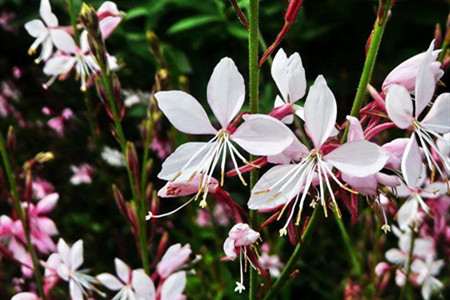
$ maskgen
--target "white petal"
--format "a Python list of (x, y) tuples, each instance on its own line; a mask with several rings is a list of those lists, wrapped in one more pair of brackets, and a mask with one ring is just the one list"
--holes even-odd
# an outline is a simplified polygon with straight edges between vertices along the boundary
[(72, 300), (83, 300), (83, 293), (80, 285), (75, 282), (75, 281), (71, 279), (69, 283), (70, 295)]
[(40, 20), (33, 20), (31, 21), (30, 21), (25, 24), (25, 28), (29, 34), (33, 37), (37, 38), (40, 35), (46, 34), (47, 33), (47, 29), (43, 22)]
[(96, 279), (101, 282), (100, 283), (110, 290), (115, 291), (120, 290), (124, 285), (114, 276), (108, 273), (103, 273), (98, 275), (97, 274)]
[(42, 50), (40, 58), (42, 58), (43, 61), (47, 61), (51, 56), (53, 51), (53, 40), (52, 42), (51, 38), (46, 38), (42, 44)]
[(426, 300), (430, 299), (430, 298), (433, 294), (438, 292), (443, 288), (443, 284), (439, 280), (434, 277), (429, 277), (424, 281), (421, 292), (424, 299)]
[(432, 130), (438, 133), (444, 134), (450, 131), (450, 93), (445, 93), (440, 95), (435, 101), (432, 107), (426, 116), (421, 123), (428, 129)]
[(212, 126), (207, 114), (197, 100), (190, 95), (182, 91), (163, 91), (155, 94), (155, 97), (158, 102), (159, 107), (175, 128), (182, 132), (189, 134), (214, 134), (218, 131)]
[(71, 258), (71, 268), (72, 270), (76, 270), (82, 265), (84, 260), (83, 253), (83, 242), (82, 240), (78, 240), (78, 241), (74, 243), (71, 249), (71, 254), (70, 252)]
[(17, 294), (10, 299), (12, 300), (39, 300), (39, 299), (35, 294), (27, 292), (24, 292)]
[(150, 278), (145, 272), (144, 270), (140, 269), (132, 271), (132, 286), (135, 291), (137, 296), (142, 298), (143, 299), (155, 300), (155, 287), (153, 282)]
[(401, 167), (402, 171), (405, 181), (409, 188), (414, 189), (418, 187), (417, 185), (422, 172), (422, 159), (419, 147), (416, 140), (414, 133), (410, 139), (406, 147), (402, 160)]
[(66, 242), (61, 238), (60, 238), (57, 245), (58, 253), (60, 254), (61, 258), (65, 265), (70, 265), (70, 249)]
[(288, 164), (292, 161), (299, 161), (301, 158), (303, 154), (305, 154), (309, 153), (309, 151), (306, 146), (302, 144), (294, 134), (292, 134), (293, 138), (293, 142), (281, 153), (276, 155), (272, 155), (267, 157), (268, 162), (275, 164)]
[(64, 264), (59, 264), (57, 268), (57, 273), (59, 277), (66, 281), (68, 281), (70, 276), (70, 271), (66, 265)]
[(254, 115), (250, 116), (244, 116), (245, 122), (237, 128), (237, 130), (231, 135), (231, 139), (249, 153), (255, 155), (275, 155), (280, 153), (290, 145), (293, 140), (292, 133), (289, 128), (280, 121), (272, 117), (265, 115)]
[(47, 25), (47, 26), (51, 27), (55, 27), (58, 26), (58, 21), (56, 16), (52, 13), (50, 4), (49, 0), (41, 0), (40, 9), (40, 13), (41, 17)]
[(338, 169), (346, 174), (358, 177), (364, 177), (375, 174), (383, 168), (389, 157), (387, 153), (382, 148), (375, 144), (364, 140), (359, 141), (350, 142), (343, 145), (324, 156), (324, 160), (330, 163)]
[(425, 258), (429, 255), (433, 253), (434, 249), (433, 248), (433, 240), (430, 238), (417, 238), (414, 243), (414, 249), (413, 254), (418, 256), (419, 257)]
[(267, 201), (270, 199), (276, 194), (286, 181), (278, 185), (275, 189), (271, 189), (270, 192), (264, 193), (257, 193), (260, 192), (267, 191), (285, 175), (298, 166), (291, 163), (291, 165), (281, 165), (273, 167), (260, 178), (253, 189), (248, 204), (249, 209), (256, 210), (271, 210), (290, 201), (295, 196), (299, 193), (302, 187), (298, 183), (301, 175), (299, 174), (293, 178), (290, 175), (286, 180), (292, 179), (289, 184), (285, 187), (283, 192), (277, 197), (270, 201)]
[(420, 195), (423, 198), (436, 198), (447, 193), (448, 188), (446, 183), (442, 182), (434, 182), (431, 184), (429, 184), (422, 188)]
[(48, 213), (53, 210), (58, 201), (59, 197), (59, 194), (57, 193), (53, 193), (48, 195), (43, 198), (37, 203), (36, 208), (39, 213), (40, 214), (44, 214)]
[(301, 119), (304, 120), (304, 108), (298, 105), (295, 105), (294, 103), (293, 108), (294, 110), (296, 115)]
[(53, 42), (55, 46), (56, 47), (60, 50), (67, 53), (76, 53), (77, 46), (71, 35), (65, 31), (60, 29), (55, 29), (50, 31), (50, 35)]
[(391, 263), (396, 264), (403, 264), (406, 258), (404, 253), (398, 249), (396, 249), (395, 248), (387, 251), (385, 255), (386, 259)]
[(433, 40), (430, 45), (419, 68), (416, 79), (415, 94), (415, 106), (416, 108), (415, 113), (416, 119), (432, 99), (435, 88), (436, 82), (435, 77), (433, 73), (431, 64), (432, 64), (434, 60), (433, 58), (434, 40)]
[(174, 300), (182, 294), (185, 288), (187, 280), (186, 277), (186, 272), (183, 271), (172, 274), (163, 284), (161, 294), (161, 300)]
[[(166, 159), (162, 165), (162, 169), (158, 175), (158, 178), (166, 180), (171, 180), (185, 165), (195, 154), (196, 156), (189, 165), (195, 167), (202, 161), (209, 150), (214, 144), (205, 145), (208, 143), (195, 142), (190, 143), (186, 143), (180, 146)], [(190, 178), (192, 167), (186, 169), (184, 173)], [(196, 154), (200, 151), (202, 152), (197, 155)]]
[(347, 116), (347, 120), (349, 121), (349, 126), (348, 137), (347, 139), (349, 142), (354, 141), (361, 140), (365, 140), (364, 135), (364, 133), (361, 125), (358, 119), (352, 116)]
[(60, 75), (64, 75), (66, 74), (72, 69), (76, 62), (76, 58), (71, 56), (61, 55), (57, 56), (55, 56), (49, 59), (46, 63), (44, 67), (43, 71), (46, 75), (55, 76)]
[(389, 118), (395, 123), (397, 127), (405, 129), (411, 126), (413, 121), (413, 109), (411, 97), (409, 93), (403, 86), (398, 85), (394, 85), (389, 88), (386, 99), (386, 108)]
[(398, 222), (400, 229), (404, 230), (408, 229), (411, 224), (412, 221), (416, 218), (418, 211), (418, 203), (416, 200), (412, 199), (407, 201), (400, 207), (400, 208), (397, 215)]
[(337, 106), (335, 98), (330, 89), (329, 89), (323, 76), (319, 75), (313, 85), (310, 89), (304, 107), (305, 122), (307, 129), (316, 148), (319, 149), (325, 141), (330, 136), (335, 124), (337, 115)]
[(217, 118), (223, 128), (227, 128), (232, 119), (235, 117), (243, 105), (245, 96), (245, 86), (243, 78), (232, 59), (225, 57), (215, 67), (210, 79), (207, 88), (207, 96), (208, 102), (214, 114)]
[(131, 271), (130, 267), (121, 260), (117, 258), (114, 259), (116, 273), (121, 280), (125, 283), (129, 283), (130, 279)]

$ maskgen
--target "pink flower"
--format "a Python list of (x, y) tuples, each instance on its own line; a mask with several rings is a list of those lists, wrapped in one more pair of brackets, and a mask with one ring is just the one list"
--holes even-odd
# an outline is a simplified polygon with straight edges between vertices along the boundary
[(39, 300), (42, 298), (39, 298), (36, 294), (28, 292), (23, 292), (18, 294), (17, 294), (10, 299), (13, 300)]
[(275, 277), (279, 277), (280, 275), (280, 271), (283, 267), (284, 265), (280, 260), (279, 256), (277, 255), (269, 255), (269, 249), (268, 244), (264, 243), (262, 247), (263, 252), (259, 258), (259, 262), (262, 268), (270, 270), (269, 271), (271, 276)]
[(147, 300), (155, 299), (155, 287), (153, 282), (143, 269), (139, 269), (133, 270), (117, 257), (115, 260), (115, 266), (117, 277), (107, 273), (103, 273), (96, 276), (96, 279), (108, 289), (114, 291), (119, 291), (113, 299), (121, 299), (125, 300), (138, 299), (149, 299)]
[[(244, 117), (245, 122), (236, 129), (232, 121), (242, 107), (245, 97), (245, 91), (244, 80), (231, 58), (223, 58), (214, 69), (207, 87), (207, 97), (209, 105), (217, 118), (222, 128), (218, 130), (212, 126), (207, 114), (198, 101), (188, 94), (182, 91), (175, 91), (159, 92), (155, 94), (159, 107), (175, 128), (187, 134), (215, 135), (209, 142), (192, 142), (181, 145), (164, 162), (158, 177), (167, 181), (190, 180), (197, 174), (202, 174), (202, 179), (198, 189), (204, 192), (199, 206), (206, 207), (206, 198), (214, 169), (221, 159), (221, 172), (223, 181), (227, 151), (229, 152), (236, 170), (239, 170), (235, 155), (244, 162), (248, 164), (245, 158), (236, 148), (232, 142), (237, 143), (241, 148), (254, 155), (274, 155), (283, 151), (292, 141), (292, 134), (281, 122), (269, 116), (261, 115), (255, 115), (248, 118)], [(242, 182), (246, 184), (240, 172), (238, 172)]]
[(79, 185), (83, 183), (89, 184), (92, 183), (92, 177), (94, 173), (94, 172), (93, 168), (89, 165), (87, 164), (83, 164), (79, 166), (78, 167), (73, 165), (72, 164), (71, 169), (74, 174), (71, 178), (70, 181), (73, 185)]
[[(296, 224), (300, 221), (304, 203), (311, 186), (319, 184), (319, 193), (318, 197), (327, 215), (326, 208), (324, 186), (328, 187), (335, 211), (340, 214), (328, 177), (332, 178), (339, 186), (345, 188), (343, 183), (332, 172), (333, 167), (351, 176), (360, 177), (365, 177), (375, 174), (382, 169), (388, 158), (388, 154), (377, 145), (364, 140), (349, 142), (338, 147), (328, 153), (324, 152), (323, 145), (332, 134), (337, 115), (337, 105), (333, 94), (328, 87), (324, 78), (320, 75), (311, 87), (305, 103), (304, 110), (305, 126), (314, 145), (314, 149), (310, 150), (297, 139), (284, 151), (283, 165), (275, 166), (263, 175), (253, 189), (248, 204), (249, 208), (255, 210), (270, 210), (289, 205), (293, 199), (295, 208), (298, 204), (299, 209)], [(286, 235), (288, 226), (294, 215), (295, 209), (291, 209), (286, 224), (280, 231), (281, 236)], [(289, 161), (300, 161), (289, 165)]]
[(54, 187), (50, 182), (37, 178), (32, 183), (33, 196), (36, 198), (41, 199), (50, 194), (54, 192)]
[(113, 2), (109, 1), (105, 1), (99, 8), (97, 11), (97, 15), (100, 21), (99, 25), (102, 33), (102, 37), (105, 39), (113, 32), (120, 23), (124, 14), (124, 13), (118, 10), (117, 5)]
[(242, 256), (244, 256), (244, 260), (248, 260), (252, 267), (256, 269), (252, 261), (248, 255), (252, 252), (249, 250), (249, 246), (255, 243), (260, 238), (260, 234), (249, 227), (248, 224), (243, 223), (239, 223), (234, 225), (230, 231), (228, 237), (225, 241), (223, 248), (226, 255), (226, 260), (236, 260), (238, 253), (240, 257), (240, 273), (241, 277), (240, 282), (236, 282), (236, 287), (234, 291), (241, 293), (245, 290), (243, 275), (244, 272), (243, 267)]
[(181, 244), (175, 244), (168, 248), (168, 249), (157, 266), (157, 270), (159, 274), (162, 278), (167, 278), (178, 269), (188, 262), (189, 258), (192, 253), (191, 249), (189, 244), (187, 244), (182, 247)]
[(155, 137), (152, 142), (151, 141), (150, 147), (153, 151), (157, 152), (157, 156), (161, 159), (165, 159), (170, 154), (171, 150), (170, 143), (166, 140), (161, 140), (156, 137)]

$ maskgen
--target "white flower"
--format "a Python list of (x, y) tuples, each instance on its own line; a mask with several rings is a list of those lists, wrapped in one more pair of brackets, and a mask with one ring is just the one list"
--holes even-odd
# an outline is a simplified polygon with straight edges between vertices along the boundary
[(106, 145), (103, 149), (101, 156), (106, 162), (112, 166), (118, 167), (122, 167), (126, 165), (124, 156), (123, 156), (122, 152), (119, 151), (115, 149), (113, 149), (107, 146)]
[(436, 278), (434, 276), (438, 275), (440, 271), (444, 264), (444, 260), (434, 260), (434, 253), (427, 254), (426, 261), (419, 259), (414, 260), (411, 266), (411, 271), (418, 274), (418, 283), (422, 285), (422, 295), (425, 300), (428, 300), (433, 294), (437, 292), (443, 288), (443, 284)]

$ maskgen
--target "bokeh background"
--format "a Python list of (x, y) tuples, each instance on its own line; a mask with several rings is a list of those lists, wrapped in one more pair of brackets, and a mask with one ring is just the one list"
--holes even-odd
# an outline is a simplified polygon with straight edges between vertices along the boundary
[[(3, 134), (10, 123), (17, 127), (18, 143), (15, 156), (20, 163), (41, 151), (53, 151), (56, 155), (55, 160), (38, 171), (40, 176), (52, 182), (61, 196), (58, 207), (52, 214), (63, 237), (72, 243), (81, 237), (85, 242), (86, 264), (98, 272), (112, 271), (114, 257), (120, 257), (136, 267), (140, 264), (131, 233), (119, 212), (106, 184), (99, 180), (90, 185), (73, 186), (69, 184), (71, 164), (89, 163), (95, 166), (97, 159), (92, 147), (88, 147), (90, 132), (84, 116), (84, 104), (76, 83), (72, 78), (56, 83), (48, 90), (42, 89), (42, 83), (48, 81), (40, 66), (26, 53), (33, 40), (24, 30), (23, 23), (38, 17), (39, 0), (0, 0), (0, 54), (0, 82), (12, 81), (17, 88), (18, 97), (14, 104), (25, 120), (35, 125), (18, 126), (16, 119), (0, 117), (0, 128)], [(154, 83), (156, 61), (148, 49), (145, 32), (150, 29), (159, 37), (174, 85), (181, 79), (193, 95), (206, 104), (206, 84), (216, 63), (224, 56), (233, 58), (244, 78), (248, 77), (248, 63), (247, 36), (228, 0), (117, 0), (117, 5), (126, 15), (121, 25), (107, 41), (108, 50), (118, 58), (122, 68), (118, 73), (123, 89), (149, 91)], [(365, 45), (375, 19), (377, 1), (363, 0), (305, 0), (297, 21), (293, 26), (282, 46), (288, 53), (300, 52), (309, 84), (321, 73), (325, 76), (338, 101), (339, 116), (342, 120), (349, 111), (363, 66)], [(395, 5), (383, 39), (372, 82), (378, 90), (388, 72), (405, 59), (426, 49), (434, 36), (436, 23), (440, 23), (444, 31), (450, 6), (447, 0), (399, 0)], [(169, 231), (171, 242), (190, 243), (195, 253), (203, 254), (203, 261), (196, 266), (197, 275), (189, 277), (187, 292), (193, 299), (239, 299), (232, 291), (238, 275), (237, 264), (220, 262), (221, 248), (230, 226), (205, 229), (195, 224), (197, 206), (191, 205), (176, 216)], [(341, 299), (345, 285), (352, 276), (344, 247), (337, 235), (336, 223), (331, 217), (323, 222), (307, 249), (297, 278), (288, 282), (292, 289), (285, 289), (282, 299), (293, 299), (301, 295), (301, 299)], [(260, 30), (265, 41), (270, 45), (282, 26), (287, 0), (261, 0)], [(344, 213), (344, 219), (362, 257), (374, 247), (374, 232), (365, 229), (375, 226), (372, 218), (363, 218), (354, 226), (350, 225), (348, 214)], [(40, 112), (45, 105), (58, 112), (69, 106), (77, 117), (68, 127), (63, 139), (43, 125), (49, 119)], [(261, 111), (265, 113), (271, 111), (277, 90), (271, 79), (269, 64), (264, 64), (261, 75)], [(138, 105), (129, 110), (124, 121), (128, 137), (139, 139), (137, 127), (147, 108)], [(109, 134), (109, 119), (95, 96), (99, 122), (105, 143), (113, 145), (114, 141)], [(62, 24), (69, 24), (69, 16), (62, 0), (52, 0), (52, 8)], [(230, 179), (231, 192), (237, 202), (245, 204), (247, 190), (243, 190), (238, 180)], [(293, 247), (286, 241), (275, 244), (273, 249), (286, 261)], [(109, 168), (110, 175), (126, 183), (126, 172), (122, 169)], [(155, 155), (155, 169), (151, 178), (157, 188), (163, 184), (155, 178), (161, 162)], [(277, 240), (277, 223), (263, 234)], [(366, 281), (371, 282), (370, 258), (366, 257)], [(7, 270), (0, 267), (0, 277), (7, 278), (18, 270)], [(1, 291), (10, 287), (10, 283), (0, 279), (0, 298), (4, 299)], [(0, 213), (10, 212), (8, 204), (0, 202)], [(14, 66), (23, 71), (20, 78), (12, 77)], [(387, 250), (391, 244), (389, 237), (383, 237), (383, 249)], [(245, 12), (249, 1), (238, 1)], [(395, 286), (392, 295), (385, 295), (385, 299), (396, 299)], [(168, 202), (178, 200), (163, 200), (166, 210), (173, 204)], [(86, 1), (98, 8), (102, 1)], [(180, 142), (188, 138), (179, 135), (175, 142)], [(73, 0), (79, 8), (82, 1)]]

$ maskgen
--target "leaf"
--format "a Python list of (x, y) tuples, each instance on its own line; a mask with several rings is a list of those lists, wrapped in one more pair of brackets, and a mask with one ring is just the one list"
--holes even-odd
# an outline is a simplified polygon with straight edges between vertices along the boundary
[(127, 12), (124, 18), (125, 22), (126, 21), (140, 17), (145, 16), (148, 14), (148, 11), (146, 7), (137, 7), (127, 11)]
[(221, 17), (216, 15), (199, 15), (193, 17), (187, 18), (175, 23), (168, 29), (167, 33), (172, 34), (178, 33), (184, 31), (201, 26), (211, 23), (215, 22), (219, 22), (225, 20)]
[(248, 33), (246, 29), (244, 28), (242, 24), (236, 25), (237, 24), (233, 24), (228, 26), (227, 25), (227, 30), (230, 34), (239, 39), (247, 40), (248, 38)]

